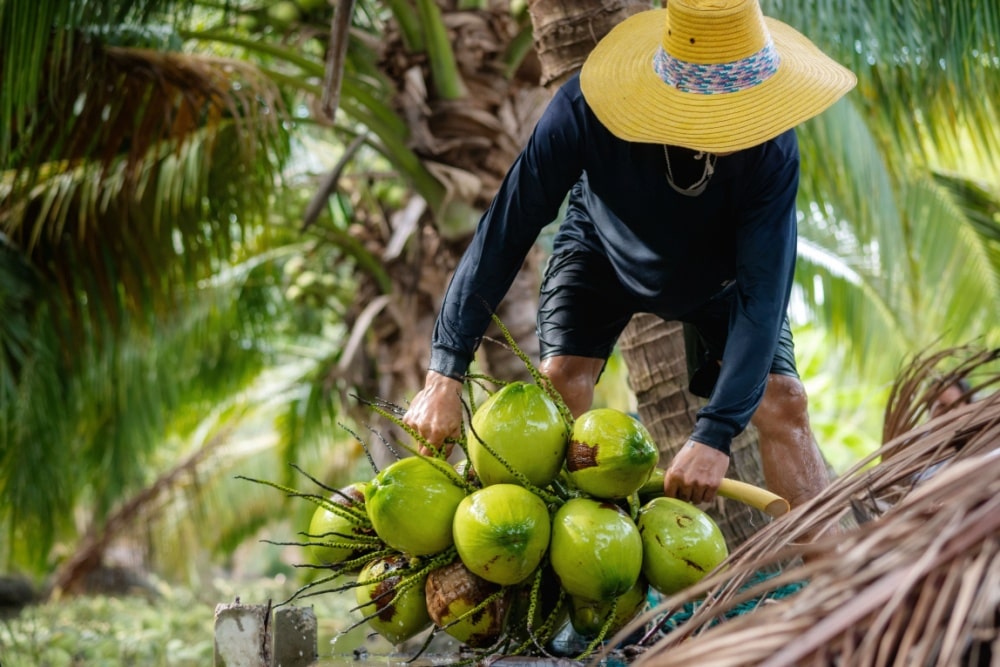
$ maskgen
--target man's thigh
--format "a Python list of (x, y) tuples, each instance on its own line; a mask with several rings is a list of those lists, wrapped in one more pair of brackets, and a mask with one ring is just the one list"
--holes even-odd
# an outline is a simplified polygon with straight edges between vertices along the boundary
[(540, 344), (540, 355), (542, 359), (554, 356), (568, 355), (604, 359), (609, 357), (617, 340), (634, 313), (633, 300), (621, 286), (611, 266), (604, 257), (595, 253), (577, 251), (551, 256), (541, 287), (536, 329)]

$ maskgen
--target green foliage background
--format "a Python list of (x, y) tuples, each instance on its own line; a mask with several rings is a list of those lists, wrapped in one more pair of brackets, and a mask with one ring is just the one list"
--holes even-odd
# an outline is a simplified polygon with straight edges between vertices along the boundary
[[(344, 398), (354, 388), (329, 381), (349, 336), (342, 320), (362, 278), (392, 290), (378, 259), (347, 232), (365, 213), (394, 211), (419, 194), (443, 222), (445, 191), (409, 147), (407, 121), (393, 110), (394, 90), (373, 49), (391, 18), (403, 25), (413, 52), (434, 60), (434, 77), (447, 78), (451, 45), (424, 39), (444, 32), (406, 2), (357, 2), (339, 113), (334, 122), (315, 112), (326, 70), (321, 36), (329, 29), (332, 7), (322, 2), (283, 17), (254, 2), (0, 0), (0, 498), (0, 549), (6, 569), (29, 574), (39, 585), (70, 556), (86, 532), (144, 489), (162, 488), (153, 512), (136, 516), (127, 537), (148, 546), (163, 577), (208, 590), (217, 569), (266, 562), (276, 548), (255, 542), (270, 526), (292, 533), (308, 519), (304, 509), (234, 478), (234, 473), (292, 483), (291, 461), (337, 485), (371, 474), (345, 416)], [(995, 3), (907, 1), (797, 3), (769, 0), (763, 8), (799, 28), (859, 74), (860, 85), (848, 98), (802, 128), (801, 258), (797, 276), (797, 347), (819, 442), (839, 471), (878, 445), (882, 405), (893, 377), (907, 357), (929, 345), (1000, 344), (1000, 138), (999, 11)], [(144, 92), (153, 129), (143, 135), (120, 95), (106, 96), (109, 53), (219, 102), (199, 109), (207, 120), (182, 129), (167, 121), (180, 103), (146, 79), (128, 80)], [(88, 618), (82, 604), (36, 610), (44, 620), (9, 631), (18, 645), (44, 635), (41, 627), (64, 629), (36, 645), (76, 641), (108, 621)], [(368, 137), (346, 169), (353, 191), (333, 195), (314, 226), (305, 231), (300, 221), (320, 181), (356, 137)], [(616, 356), (599, 388), (599, 402), (624, 408), (632, 405), (620, 360)], [(105, 611), (156, 625), (156, 614), (106, 603)], [(41, 122), (37, 108), (66, 111), (63, 123)], [(72, 110), (92, 101), (94, 116)], [(187, 604), (183, 597), (167, 597), (166, 606)], [(170, 660), (168, 652), (134, 658)]]

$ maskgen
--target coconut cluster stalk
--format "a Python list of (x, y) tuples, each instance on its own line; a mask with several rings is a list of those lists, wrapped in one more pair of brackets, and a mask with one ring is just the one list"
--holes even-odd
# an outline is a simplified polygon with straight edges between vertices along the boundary
[(342, 520), (337, 524), (344, 529), (340, 531), (308, 532), (299, 532), (309, 541), (284, 542), (269, 540), (263, 541), (280, 546), (298, 546), (314, 552), (336, 550), (342, 551), (343, 555), (334, 562), (321, 562), (304, 565), (321, 568), (335, 567), (340, 571), (348, 572), (360, 570), (371, 559), (386, 555), (389, 551), (384, 543), (377, 537), (363, 503), (363, 497), (358, 496), (352, 485), (343, 489), (332, 488), (322, 483), (295, 466), (296, 470), (307, 477), (329, 495), (302, 492), (287, 486), (270, 481), (238, 476), (242, 479), (274, 488), (284, 492), (289, 497), (304, 499), (317, 506), (310, 527), (315, 526), (315, 518), (322, 513), (328, 513)]

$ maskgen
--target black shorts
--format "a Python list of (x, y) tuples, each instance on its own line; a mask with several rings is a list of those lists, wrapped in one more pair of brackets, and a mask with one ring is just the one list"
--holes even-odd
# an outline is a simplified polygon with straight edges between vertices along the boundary
[[(635, 313), (652, 311), (622, 287), (610, 265), (604, 257), (594, 253), (568, 252), (550, 257), (541, 288), (537, 324), (541, 359), (561, 354), (606, 359), (610, 356), (621, 333)], [(734, 289), (725, 288), (697, 311), (687, 314), (679, 321), (683, 322), (690, 390), (694, 395), (709, 397), (719, 375), (719, 367), (727, 337)], [(787, 315), (782, 324), (770, 373), (798, 377), (794, 356), (794, 345)]]

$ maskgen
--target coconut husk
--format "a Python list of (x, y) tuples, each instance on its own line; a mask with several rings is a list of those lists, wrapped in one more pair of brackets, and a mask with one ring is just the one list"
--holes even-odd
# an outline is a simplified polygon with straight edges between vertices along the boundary
[[(936, 382), (945, 387), (949, 376), (935, 371), (943, 360), (955, 358), (952, 352), (916, 359), (896, 382), (886, 415), (888, 442), (833, 482), (822, 494), (767, 526), (736, 550), (717, 570), (691, 588), (670, 597), (622, 630), (597, 658), (604, 657), (629, 636), (645, 628), (646, 634), (629, 656), (635, 665), (698, 665), (702, 667), (821, 665), (1000, 665), (1000, 391), (919, 425)], [(980, 372), (979, 391), (998, 382), (1000, 372), (981, 373), (997, 359), (999, 350), (971, 354), (961, 349), (960, 374)], [(760, 572), (779, 572), (761, 581)], [(797, 586), (795, 594), (779, 594)], [(807, 535), (822, 535), (809, 543)]]

